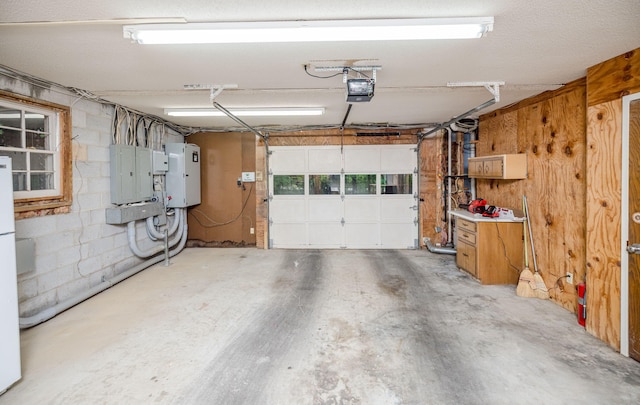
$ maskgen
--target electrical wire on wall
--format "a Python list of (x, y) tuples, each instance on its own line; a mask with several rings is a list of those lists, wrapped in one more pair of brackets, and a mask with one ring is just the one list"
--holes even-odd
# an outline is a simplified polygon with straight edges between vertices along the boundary
[[(223, 222), (219, 222), (211, 218), (198, 208), (194, 208), (190, 210), (190, 212), (195, 220), (204, 228), (212, 228), (227, 225), (232, 223), (243, 217), (247, 205), (254, 188), (252, 183), (249, 189), (249, 191), (242, 206), (240, 213), (233, 218), (229, 220)], [(203, 223), (196, 213), (200, 215), (210, 222), (207, 224)]]
[(160, 150), (164, 142), (167, 126), (166, 122), (158, 120), (151, 116), (143, 114), (130, 110), (125, 107), (117, 105), (114, 110), (113, 124), (112, 129), (112, 144), (120, 144), (138, 146), (154, 150)]
[(312, 77), (322, 79), (328, 79), (333, 78), (338, 76), (342, 76), (346, 74), (350, 71), (355, 72), (358, 76), (363, 76), (368, 79), (372, 79), (367, 75), (362, 72), (362, 71), (355, 69), (352, 67), (346, 66), (342, 67), (343, 70), (338, 73), (326, 76), (321, 76), (315, 75), (309, 72), (308, 69), (309, 65), (305, 63), (304, 68), (304, 70), (306, 74)]

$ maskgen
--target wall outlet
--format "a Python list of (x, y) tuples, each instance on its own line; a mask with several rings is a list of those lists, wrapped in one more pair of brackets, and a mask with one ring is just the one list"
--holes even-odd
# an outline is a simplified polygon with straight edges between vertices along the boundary
[(573, 284), (573, 273), (567, 272), (566, 275), (566, 279), (567, 283), (572, 284)]

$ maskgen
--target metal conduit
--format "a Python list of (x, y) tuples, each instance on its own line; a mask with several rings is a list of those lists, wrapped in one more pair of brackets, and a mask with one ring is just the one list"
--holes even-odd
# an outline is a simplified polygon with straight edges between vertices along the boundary
[[(164, 255), (158, 255), (139, 264), (123, 272), (108, 280), (106, 280), (74, 297), (70, 298), (29, 317), (20, 317), (19, 323), (21, 330), (35, 326), (52, 318), (70, 308), (88, 299), (126, 279), (164, 260)], [(182, 237), (177, 247), (169, 252), (169, 256), (172, 257), (180, 253), (186, 244), (188, 231), (186, 220), (182, 230)]]

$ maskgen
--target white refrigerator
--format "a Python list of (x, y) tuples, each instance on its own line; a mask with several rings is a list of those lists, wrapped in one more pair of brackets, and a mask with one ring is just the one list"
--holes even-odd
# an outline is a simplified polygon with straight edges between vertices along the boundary
[(0, 155), (0, 395), (4, 392), (13, 384), (21, 378), (20, 351), (19, 317), (18, 312), (16, 258), (15, 249), (15, 234), (11, 159)]

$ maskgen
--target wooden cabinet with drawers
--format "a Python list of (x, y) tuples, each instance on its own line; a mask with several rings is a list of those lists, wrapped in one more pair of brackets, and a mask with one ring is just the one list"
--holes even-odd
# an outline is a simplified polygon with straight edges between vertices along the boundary
[(527, 165), (526, 154), (505, 154), (501, 155), (479, 157), (469, 158), (468, 165), (468, 177), (473, 178), (504, 179), (527, 179)]
[(523, 223), (499, 221), (494, 219), (476, 220), (466, 219), (456, 215), (456, 263), (458, 267), (466, 271), (476, 278), (483, 284), (517, 284), (520, 272), (523, 268)]

